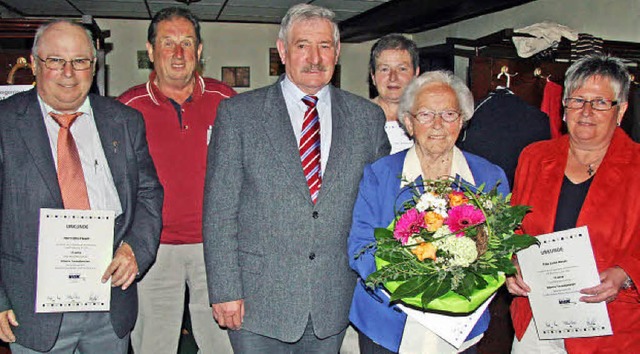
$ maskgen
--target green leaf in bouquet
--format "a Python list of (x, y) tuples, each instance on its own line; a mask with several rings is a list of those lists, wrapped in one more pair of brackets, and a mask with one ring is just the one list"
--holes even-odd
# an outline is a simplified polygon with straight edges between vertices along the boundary
[(522, 235), (514, 234), (510, 237), (504, 239), (502, 243), (505, 248), (511, 252), (515, 252), (529, 247), (535, 244), (539, 244), (539, 241), (534, 237), (527, 235)]
[(486, 188), (486, 183), (482, 183), (481, 185), (476, 188), (476, 193), (474, 193), (474, 195), (477, 194), (485, 193), (484, 190), (485, 186)]
[(406, 297), (412, 297), (416, 296), (422, 292), (429, 284), (433, 282), (434, 277), (430, 276), (418, 276), (408, 280), (397, 288), (392, 294), (390, 298), (390, 302), (398, 301)]
[(519, 226), (526, 213), (530, 210), (530, 206), (520, 205), (512, 206), (504, 210), (503, 213), (496, 215), (496, 222), (504, 228), (512, 230)]
[(393, 240), (395, 241), (394, 236), (392, 231), (386, 228), (375, 228), (374, 232), (374, 236), (377, 241), (390, 240), (388, 239)]
[(472, 294), (476, 285), (476, 277), (474, 273), (468, 272), (463, 278), (459, 284), (455, 292), (465, 297), (469, 301)]
[(407, 261), (412, 260), (413, 256), (404, 250), (396, 248), (387, 248), (379, 247), (376, 253), (376, 257), (377, 257), (391, 263), (398, 263)]
[(505, 257), (502, 257), (497, 259), (497, 266), (499, 270), (503, 272), (507, 275), (511, 275), (516, 273), (516, 269), (511, 260)]
[[(406, 281), (416, 276), (420, 276), (420, 273), (410, 266), (413, 260), (407, 260), (395, 263), (388, 263), (383, 266), (377, 268), (379, 269), (369, 275), (366, 280), (367, 285), (372, 286), (376, 286), (383, 283), (397, 281)], [(377, 256), (376, 257), (376, 263), (382, 259)]]
[(434, 300), (448, 293), (451, 289), (451, 280), (449, 275), (443, 281), (437, 281), (437, 276), (428, 277), (427, 285), (429, 285), (425, 288), (421, 298), (422, 306), (426, 308), (429, 303)]
[(365, 281), (365, 283), (368, 287), (373, 288), (386, 282), (393, 276), (395, 276), (393, 274), (389, 274), (389, 272), (383, 269), (377, 271), (370, 274)]
[(488, 285), (488, 283), (482, 276), (475, 273), (470, 273), (473, 274), (475, 278), (475, 282), (477, 289), (482, 290), (480, 289), (485, 289)]

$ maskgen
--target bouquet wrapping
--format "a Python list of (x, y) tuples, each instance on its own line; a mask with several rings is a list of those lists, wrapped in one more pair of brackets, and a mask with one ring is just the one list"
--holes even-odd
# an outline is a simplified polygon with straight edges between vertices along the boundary
[(484, 185), (477, 188), (452, 179), (427, 180), (419, 185), (408, 183), (406, 188), (412, 189), (412, 199), (404, 202), (402, 210), (397, 212), (394, 221), (386, 228), (377, 228), (374, 232), (376, 242), (368, 247), (377, 247), (375, 254), (377, 271), (369, 275), (365, 282), (371, 287), (382, 285), (391, 293), (391, 302), (401, 302), (421, 309), (453, 314), (466, 314), (474, 311), (503, 285), (506, 275), (514, 274), (516, 270), (511, 261), (512, 254), (538, 242), (534, 237), (515, 233), (529, 207), (525, 206), (512, 206), (509, 202), (510, 196), (499, 195), (496, 188), (483, 192)]

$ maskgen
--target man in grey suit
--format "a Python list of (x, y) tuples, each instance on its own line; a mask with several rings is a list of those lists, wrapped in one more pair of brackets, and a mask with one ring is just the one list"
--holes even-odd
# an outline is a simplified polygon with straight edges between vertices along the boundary
[[(138, 112), (111, 99), (88, 94), (95, 70), (96, 54), (90, 34), (80, 25), (62, 20), (43, 25), (36, 34), (31, 60), (37, 84), (35, 89), (11, 97), (0, 104), (0, 339), (10, 342), (12, 353), (71, 353), (77, 351), (84, 353), (127, 353), (129, 333), (136, 319), (137, 301), (135, 277), (146, 270), (154, 260), (158, 245), (161, 222), (162, 191), (147, 147), (143, 119)], [(110, 312), (35, 313), (40, 208), (110, 210), (116, 211), (113, 258), (100, 280), (104, 283), (111, 279)]]
[(291, 7), (282, 21), (277, 47), (287, 73), (274, 85), (242, 94), (221, 102), (209, 149), (204, 208), (204, 245), (210, 298), (214, 316), (220, 325), (230, 328), (229, 336), (235, 353), (275, 353), (286, 352), (309, 353), (338, 353), (348, 323), (348, 312), (355, 281), (355, 275), (349, 270), (346, 247), (353, 205), (364, 166), (389, 152), (389, 145), (384, 130), (384, 115), (380, 108), (366, 100), (329, 85), (340, 50), (339, 32), (331, 11), (317, 6), (302, 4)]

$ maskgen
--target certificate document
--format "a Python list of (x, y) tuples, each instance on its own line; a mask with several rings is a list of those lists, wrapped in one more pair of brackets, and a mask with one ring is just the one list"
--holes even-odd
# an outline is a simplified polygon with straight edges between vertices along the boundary
[(579, 290), (600, 284), (599, 275), (590, 241), (587, 226), (571, 229), (539, 236), (540, 246), (534, 245), (517, 253), (523, 279), (531, 289), (529, 298), (539, 339), (552, 339), (612, 335), (612, 330), (605, 302), (595, 303), (587, 303), (579, 301), (580, 297), (589, 295), (580, 294)]
[(110, 282), (101, 283), (102, 276), (112, 259), (113, 251), (114, 226), (115, 212), (95, 210), (64, 210), (43, 208), (40, 212), (37, 279), (35, 313), (90, 311), (108, 311), (110, 307), (110, 299), (111, 289)]

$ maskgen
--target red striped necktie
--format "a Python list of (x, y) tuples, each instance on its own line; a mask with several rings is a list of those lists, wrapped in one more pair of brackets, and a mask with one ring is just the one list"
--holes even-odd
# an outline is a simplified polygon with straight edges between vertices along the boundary
[(57, 155), (58, 167), (57, 172), (63, 203), (65, 209), (78, 209), (89, 210), (90, 206), (86, 184), (78, 151), (75, 141), (70, 131), (71, 126), (77, 117), (83, 114), (78, 112), (71, 114), (62, 114), (50, 113), (51, 116), (60, 126), (57, 143)]
[(319, 118), (316, 106), (318, 99), (316, 96), (307, 95), (302, 98), (303, 102), (307, 105), (308, 108), (305, 114), (302, 127), (302, 133), (299, 147), (302, 165), (309, 189), (312, 201), (315, 205), (322, 182), (321, 177), (320, 141), (320, 127)]

